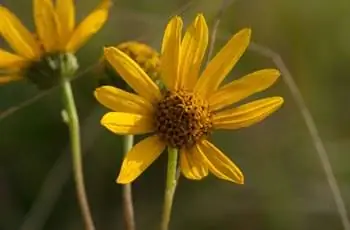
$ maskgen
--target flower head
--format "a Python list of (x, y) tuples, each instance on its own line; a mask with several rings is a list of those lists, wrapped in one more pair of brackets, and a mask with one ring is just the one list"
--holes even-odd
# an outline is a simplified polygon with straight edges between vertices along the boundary
[[(160, 55), (156, 50), (144, 43), (139, 42), (135, 41), (129, 41), (118, 44), (116, 47), (117, 48), (126, 54), (138, 64), (146, 73), (149, 76), (156, 82), (160, 80), (159, 73), (160, 75)], [(98, 72), (99, 77), (100, 81), (100, 85), (112, 85), (121, 88), (125, 88), (124, 84), (120, 84), (120, 80), (122, 80), (118, 75), (113, 68), (109, 63), (103, 56), (100, 61)]]
[(0, 6), (0, 14), (1, 20), (0, 33), (15, 52), (16, 54), (0, 49), (0, 68), (4, 74), (0, 76), (0, 83), (6, 83), (10, 81), (22, 79), (22, 76), (27, 75), (32, 81), (31, 76), (38, 75), (38, 68), (45, 71), (54, 68), (59, 54), (75, 53), (90, 37), (100, 29), (107, 19), (109, 9), (111, 5), (111, 0), (102, 0), (99, 6), (77, 26), (75, 24), (75, 8), (73, 0), (60, 0), (56, 1), (48, 0), (33, 0), (33, 13), (37, 32), (33, 34), (29, 32), (16, 16), (9, 10), (3, 6)]
[(209, 172), (222, 179), (242, 184), (244, 180), (243, 174), (235, 164), (207, 139), (214, 129), (225, 129), (234, 130), (252, 125), (262, 120), (280, 107), (284, 99), (280, 97), (269, 97), (231, 108), (229, 106), (253, 94), (266, 89), (272, 85), (280, 75), (279, 71), (274, 69), (265, 69), (254, 72), (223, 86), (220, 86), (225, 77), (231, 70), (245, 51), (249, 43), (251, 33), (250, 29), (244, 29), (233, 36), (230, 40), (209, 63), (201, 74), (200, 68), (208, 43), (208, 29), (203, 15), (199, 14), (187, 30), (183, 38), (181, 34), (183, 24), (180, 17), (173, 17), (166, 27), (163, 39), (161, 57), (161, 78), (167, 89), (161, 91), (140, 66), (119, 49), (111, 47), (105, 49), (105, 57), (125, 81), (132, 87), (136, 94), (129, 93), (120, 89), (109, 86), (104, 86), (96, 89), (95, 95), (99, 102), (117, 112), (110, 112), (104, 115), (101, 121), (102, 125), (116, 134), (145, 134), (150, 133), (151, 135), (134, 146), (130, 152), (125, 156), (117, 181), (119, 183), (129, 183), (136, 179), (161, 153), (168, 146), (179, 149), (180, 153), (180, 166), (182, 174), (189, 179), (198, 180), (207, 176)]
[(117, 48), (125, 53), (130, 57), (145, 71), (148, 76), (155, 80), (159, 79), (160, 69), (160, 57), (158, 52), (146, 44), (134, 41), (127, 41), (129, 42), (125, 42), (118, 45)]

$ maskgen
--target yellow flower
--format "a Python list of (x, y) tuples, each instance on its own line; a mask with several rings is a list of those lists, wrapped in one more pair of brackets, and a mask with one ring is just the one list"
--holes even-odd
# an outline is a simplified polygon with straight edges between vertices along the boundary
[(75, 8), (73, 0), (60, 0), (56, 1), (46, 0), (33, 0), (33, 9), (34, 19), (37, 31), (35, 35), (28, 31), (14, 14), (4, 6), (0, 6), (0, 16), (1, 20), (0, 33), (15, 52), (16, 54), (0, 49), (0, 68), (3, 74), (0, 77), (0, 83), (6, 83), (10, 81), (22, 79), (23, 70), (30, 67), (33, 62), (39, 62), (42, 58), (52, 54), (63, 53), (73, 53), (79, 49), (88, 39), (100, 29), (107, 19), (109, 9), (111, 5), (111, 0), (103, 0), (98, 7), (77, 26), (75, 24)]
[[(153, 80), (157, 82), (159, 81), (160, 67), (160, 56), (158, 52), (151, 47), (144, 43), (139, 42), (135, 41), (128, 41), (119, 44), (115, 47), (117, 48), (126, 54), (138, 64)], [(99, 80), (100, 85), (112, 85), (120, 88), (125, 89), (125, 82), (121, 83), (122, 80), (109, 63), (103, 56), (100, 61), (99, 69), (97, 69), (97, 73)]]
[(123, 135), (130, 134), (153, 134), (134, 146), (124, 159), (117, 181), (119, 183), (129, 183), (136, 179), (163, 151), (167, 145), (180, 150), (180, 166), (182, 174), (189, 179), (199, 180), (207, 176), (209, 171), (221, 179), (243, 184), (244, 180), (243, 174), (235, 164), (207, 139), (213, 129), (225, 129), (234, 130), (252, 125), (262, 120), (280, 107), (284, 99), (280, 97), (271, 97), (258, 100), (232, 108), (227, 107), (253, 94), (264, 90), (272, 85), (280, 75), (280, 71), (273, 69), (265, 69), (254, 72), (221, 87), (220, 86), (225, 77), (231, 70), (247, 48), (250, 40), (251, 29), (243, 29), (232, 37), (200, 74), (200, 68), (208, 43), (208, 29), (203, 15), (199, 14), (187, 30), (182, 40), (182, 20), (177, 16), (171, 19), (164, 33), (161, 56), (161, 79), (168, 89), (161, 91), (145, 72), (129, 57), (118, 49), (111, 47), (105, 49), (105, 57), (115, 69), (133, 89), (137, 94), (129, 93), (117, 88), (106, 86), (96, 89), (95, 95), (99, 102), (117, 112), (110, 112), (104, 115), (101, 121), (102, 125), (114, 133)]
[(147, 45), (146, 44), (134, 41), (127, 41), (129, 42), (125, 42), (118, 45), (117, 48), (125, 53), (139, 65), (147, 74), (149, 76), (154, 80), (156, 80), (159, 78), (160, 68), (160, 58), (158, 52)]

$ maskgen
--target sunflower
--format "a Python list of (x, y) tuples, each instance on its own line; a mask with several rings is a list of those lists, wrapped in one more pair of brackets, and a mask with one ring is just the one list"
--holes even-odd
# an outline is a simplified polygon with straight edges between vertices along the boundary
[(33, 0), (33, 14), (37, 32), (33, 34), (25, 28), (18, 18), (9, 10), (3, 6), (0, 6), (0, 16), (1, 20), (0, 33), (15, 52), (16, 54), (0, 49), (0, 83), (6, 83), (11, 81), (23, 79), (27, 72), (33, 69), (33, 65), (44, 67), (42, 61), (50, 62), (53, 55), (65, 53), (74, 53), (94, 34), (101, 28), (107, 19), (109, 9), (111, 5), (111, 0), (102, 0), (99, 6), (77, 26), (75, 24), (75, 6), (73, 0), (58, 0), (55, 5), (52, 0)]
[(199, 180), (207, 176), (209, 171), (219, 178), (240, 184), (244, 184), (244, 177), (239, 168), (224, 154), (207, 139), (214, 129), (223, 129), (234, 130), (252, 125), (262, 120), (280, 107), (283, 103), (283, 97), (271, 97), (258, 100), (231, 108), (227, 108), (232, 104), (271, 86), (281, 74), (277, 69), (265, 69), (254, 72), (221, 87), (220, 86), (225, 77), (231, 70), (245, 51), (250, 41), (251, 29), (243, 29), (233, 36), (230, 40), (209, 63), (200, 75), (200, 68), (208, 43), (208, 29), (204, 16), (200, 13), (187, 30), (182, 40), (182, 19), (176, 16), (171, 19), (166, 28), (163, 39), (161, 57), (161, 78), (167, 90), (160, 90), (157, 86), (139, 65), (119, 49), (112, 47), (105, 48), (104, 53), (107, 60), (137, 94), (130, 93), (111, 86), (105, 86), (95, 89), (95, 95), (98, 101), (108, 108), (115, 111), (106, 113), (101, 120), (101, 124), (114, 133), (122, 135), (131, 134), (152, 134), (133, 147), (131, 151), (127, 153), (121, 167), (117, 182), (123, 184), (132, 182), (148, 167), (156, 160), (167, 146), (178, 149), (180, 156), (180, 166), (182, 174), (188, 179)]

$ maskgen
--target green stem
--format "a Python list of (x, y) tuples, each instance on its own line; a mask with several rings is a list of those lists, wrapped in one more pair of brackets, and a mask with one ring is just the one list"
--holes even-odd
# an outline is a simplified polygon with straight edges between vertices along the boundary
[[(123, 185), (123, 200), (125, 224), (126, 230), (135, 230), (135, 222), (133, 205), (132, 192), (132, 188), (131, 184), (132, 183)], [(131, 149), (133, 145), (134, 137), (133, 135), (128, 135), (124, 136), (124, 154), (126, 155)]]
[(167, 173), (166, 186), (164, 202), (163, 213), (162, 221), (161, 226), (161, 230), (168, 230), (170, 220), (173, 201), (174, 196), (177, 182), (177, 167), (178, 149), (168, 147), (168, 160)]
[(72, 90), (71, 85), (69, 80), (66, 76), (62, 76), (62, 85), (63, 91), (65, 119), (69, 127), (71, 146), (73, 164), (73, 168), (77, 193), (77, 196), (84, 221), (86, 229), (89, 230), (93, 230), (95, 229), (90, 210), (85, 189), (82, 161), (81, 151), (80, 138), (79, 120), (76, 107)]

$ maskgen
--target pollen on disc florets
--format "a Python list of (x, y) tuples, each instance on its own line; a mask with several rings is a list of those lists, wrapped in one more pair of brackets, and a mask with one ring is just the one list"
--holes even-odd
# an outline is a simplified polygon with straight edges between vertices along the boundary
[(192, 147), (196, 142), (205, 137), (210, 133), (212, 126), (212, 114), (210, 113), (208, 103), (193, 93), (181, 90), (175, 92), (165, 91), (163, 98), (158, 103), (156, 107), (155, 118), (155, 122), (156, 130), (161, 139), (166, 142), (170, 146), (179, 149), (185, 147)]

